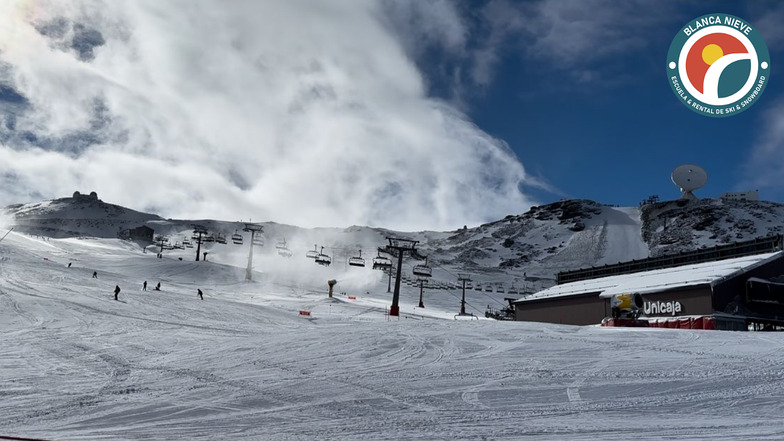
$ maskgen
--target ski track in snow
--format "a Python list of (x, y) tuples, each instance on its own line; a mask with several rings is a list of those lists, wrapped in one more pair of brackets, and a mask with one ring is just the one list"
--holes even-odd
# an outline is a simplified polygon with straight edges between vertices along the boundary
[[(353, 301), (341, 296), (329, 300), (323, 287), (303, 286), (293, 279), (243, 283), (244, 270), (212, 263), (157, 259), (114, 240), (88, 241), (58, 240), (43, 242), (12, 233), (0, 246), (0, 293), (0, 375), (0, 434), (61, 440), (228, 439), (252, 440), (481, 439), (629, 439), (717, 439), (780, 439), (784, 434), (784, 350), (784, 335), (659, 329), (612, 329), (479, 320), (452, 321), (456, 306), (453, 297), (433, 293), (425, 311), (414, 307), (419, 290), (405, 291), (400, 300), (406, 316), (391, 320), (383, 314), (390, 301), (385, 277)], [(140, 292), (141, 280), (162, 281), (163, 291)], [(119, 283), (123, 303), (113, 301), (112, 288)], [(311, 320), (296, 316), (299, 308), (313, 311)], [(196, 286), (205, 288), (205, 301), (196, 299)], [(66, 269), (67, 262), (78, 256), (77, 264)]]
[(649, 250), (641, 235), (641, 222), (639, 209), (631, 207), (612, 208), (605, 209), (605, 239), (602, 247), (603, 253), (600, 259), (595, 262), (595, 266), (607, 264), (613, 264), (634, 259), (641, 259), (649, 257)]

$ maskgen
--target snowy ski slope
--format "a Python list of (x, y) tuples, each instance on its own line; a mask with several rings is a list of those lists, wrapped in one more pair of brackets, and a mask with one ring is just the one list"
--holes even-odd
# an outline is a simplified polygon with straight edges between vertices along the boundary
[[(170, 257), (161, 259), (119, 240), (40, 239), (12, 232), (0, 247), (0, 434), (59, 440), (229, 439), (252, 440), (321, 439), (325, 440), (586, 439), (780, 439), (784, 434), (781, 414), (784, 409), (784, 335), (778, 334), (652, 329), (614, 329), (475, 320), (454, 321), (455, 300), (426, 299), (426, 310), (414, 309), (416, 290), (404, 295), (401, 319), (388, 320), (383, 311), (390, 302), (385, 279), (368, 269), (366, 280), (344, 289), (358, 300), (339, 295), (329, 301), (324, 283), (330, 272), (309, 262), (310, 274), (268, 267), (255, 275), (258, 281), (246, 284), (242, 267)], [(140, 291), (142, 280), (162, 284), (162, 291)], [(115, 283), (121, 286), (120, 303), (111, 299)], [(302, 308), (312, 311), (310, 320), (297, 315)], [(205, 291), (205, 301), (196, 298), (197, 287)]]

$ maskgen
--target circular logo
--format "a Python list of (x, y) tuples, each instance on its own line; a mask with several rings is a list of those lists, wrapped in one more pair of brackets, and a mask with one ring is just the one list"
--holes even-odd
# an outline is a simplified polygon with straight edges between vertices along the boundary
[(770, 59), (767, 47), (758, 32), (742, 19), (728, 14), (716, 13), (703, 16), (691, 21), (682, 28), (672, 41), (668, 52), (666, 69), (671, 88), (685, 106), (698, 113), (712, 117), (732, 116), (747, 109), (758, 100), (767, 83), (770, 69)]

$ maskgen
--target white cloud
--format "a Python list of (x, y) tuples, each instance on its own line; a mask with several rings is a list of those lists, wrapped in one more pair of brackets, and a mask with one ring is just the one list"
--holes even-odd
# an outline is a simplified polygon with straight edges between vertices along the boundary
[[(102, 199), (139, 209), (156, 208), (166, 217), (267, 219), (306, 226), (323, 225), (373, 224), (406, 229), (447, 228), (480, 222), (527, 209), (529, 202), (518, 189), (525, 176), (522, 165), (502, 141), (491, 138), (449, 105), (427, 97), (420, 72), (385, 23), (381, 3), (349, 0), (324, 2), (193, 1), (17, 0), (0, 5), (0, 28), (11, 30), (0, 38), (0, 61), (10, 65), (10, 84), (27, 99), (25, 109), (16, 112), (14, 130), (2, 129), (6, 142), (0, 149), (0, 178), (13, 184), (0, 203), (17, 202), (33, 196), (54, 197), (70, 195), (74, 191), (97, 191)], [(452, 19), (440, 24), (440, 37), (459, 47), (463, 35)], [(425, 30), (430, 22), (416, 23)]]
[(771, 200), (777, 197), (784, 196), (784, 188), (781, 184), (784, 180), (784, 120), (781, 116), (784, 111), (784, 100), (780, 99), (768, 107), (763, 120), (762, 128), (748, 159), (742, 168), (742, 178), (735, 190), (748, 190), (753, 189), (768, 190), (768, 194), (764, 196), (764, 200)]

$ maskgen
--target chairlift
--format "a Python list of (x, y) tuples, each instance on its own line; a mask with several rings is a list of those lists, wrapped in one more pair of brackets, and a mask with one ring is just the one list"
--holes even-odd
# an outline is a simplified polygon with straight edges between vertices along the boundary
[(255, 233), (257, 234), (253, 234), (252, 244), (255, 246), (264, 246), (265, 242), (264, 238), (260, 233), (260, 232)]
[(227, 241), (225, 235), (221, 234), (218, 234), (215, 239), (217, 243), (223, 244), (227, 244)]
[(317, 248), (318, 250), (318, 246), (316, 245), (314, 245), (314, 250), (311, 250), (306, 253), (306, 257), (308, 258), (315, 259), (317, 258), (319, 254)]
[(199, 235), (197, 233), (193, 233), (191, 237), (192, 240), (197, 240), (199, 239)]
[(508, 292), (511, 295), (518, 295), (518, 290), (513, 286), (512, 288), (511, 286)]
[(208, 242), (213, 242), (215, 241), (215, 237), (212, 233), (204, 238), (204, 241), (210, 243)]
[(379, 252), (377, 257), (373, 259), (373, 270), (386, 270), (391, 268), (392, 264), (391, 260), (387, 257), (381, 256)]
[(323, 253), (324, 246), (321, 247), (321, 252), (319, 253), (315, 259), (315, 262), (320, 265), (327, 266), (331, 265), (331, 257)]
[(187, 246), (185, 247), (190, 247), (191, 245), (191, 241), (188, 239), (186, 238), (182, 241), (182, 245)]
[(474, 286), (475, 291), (482, 291), (482, 288), (481, 284), (478, 284)]
[(359, 251), (359, 256), (357, 257), (353, 257), (349, 258), (348, 263), (351, 266), (361, 267), (365, 267), (365, 261), (366, 260), (361, 257), (361, 248)]
[(419, 264), (413, 267), (413, 273), (415, 276), (422, 277), (431, 277), (432, 275), (432, 269), (427, 264), (427, 257), (425, 260), (425, 264)]
[(279, 242), (276, 246), (277, 251), (280, 256), (285, 257), (292, 257), (293, 254), (287, 246), (286, 242), (284, 237), (283, 242)]
[(239, 230), (235, 230), (235, 232), (231, 237), (233, 244), (242, 245), (243, 243), (243, 236), (237, 231)]
[(496, 289), (496, 293), (505, 293), (504, 287), (499, 285)]

